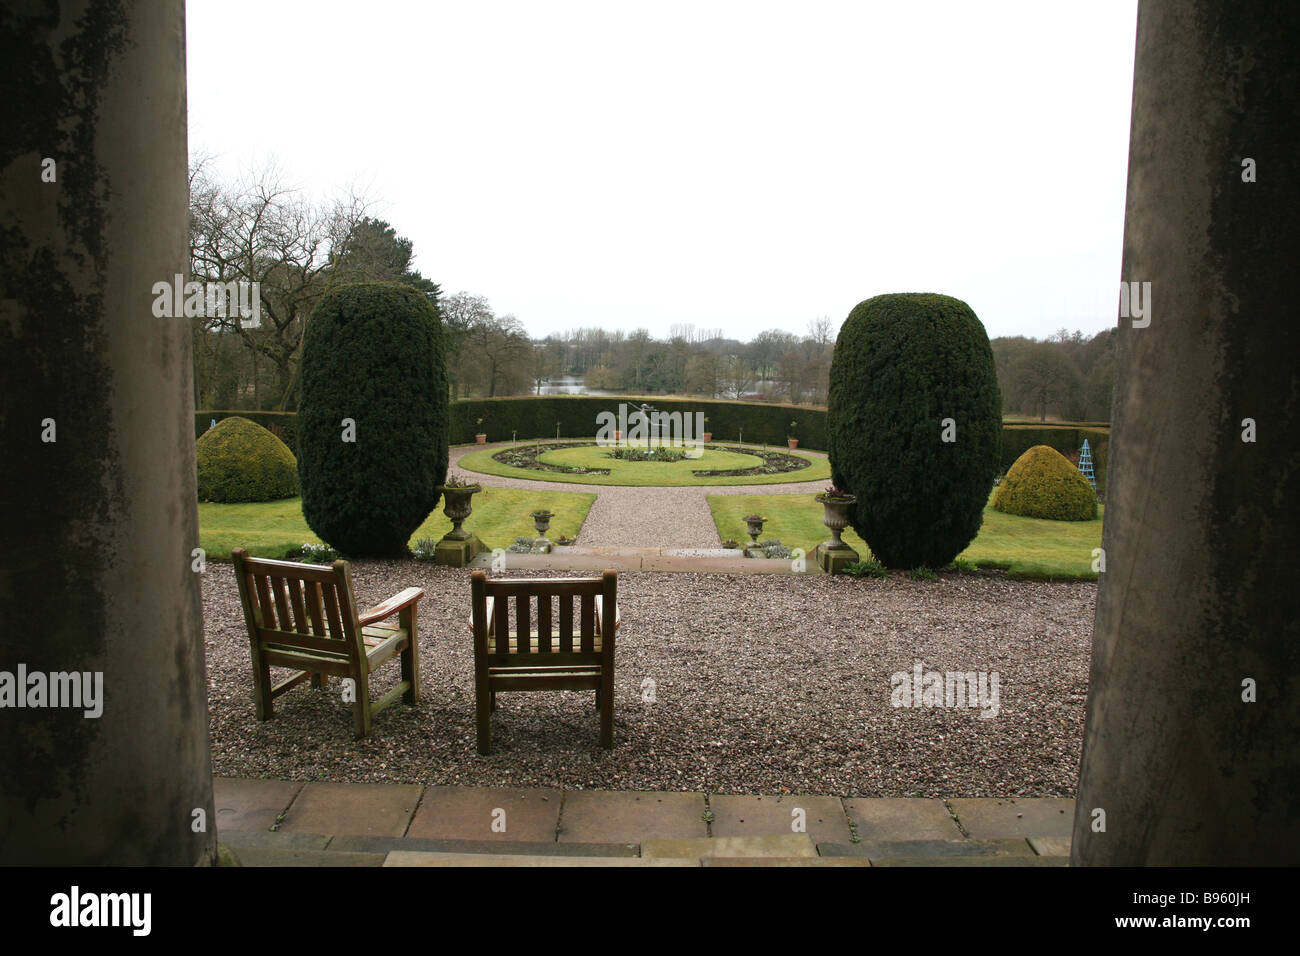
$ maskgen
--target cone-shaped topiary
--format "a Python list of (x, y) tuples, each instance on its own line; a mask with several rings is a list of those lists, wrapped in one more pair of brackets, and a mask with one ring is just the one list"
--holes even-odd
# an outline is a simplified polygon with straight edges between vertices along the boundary
[(339, 552), (350, 557), (399, 557), (408, 554), (408, 539), (439, 502), (438, 486), (445, 480), (448, 466), (447, 386), (442, 329), (436, 308), (423, 294), (408, 286), (388, 283), (361, 283), (341, 286), (326, 294), (313, 312), (305, 334), (302, 358), (302, 396), (299, 414), (299, 460), (304, 516), (311, 529)]
[(1005, 513), (1029, 517), (1071, 521), (1093, 520), (1097, 515), (1097, 498), (1086, 479), (1070, 461), (1050, 446), (1037, 445), (1024, 452), (1014, 463), (1000, 484), (994, 496), (993, 507)]
[(835, 484), (858, 497), (849, 514), (852, 526), (879, 561), (891, 568), (944, 567), (977, 535), (999, 461), (1001, 434), (1001, 400), (990, 343), (982, 323), (966, 303), (940, 294), (905, 293), (878, 296), (856, 305), (841, 328), (833, 353), (827, 415), (827, 448)]
[(215, 502), (261, 502), (293, 497), (299, 494), (299, 478), (294, 456), (285, 443), (265, 428), (244, 417), (227, 417), (196, 440), (197, 486), (199, 500)]

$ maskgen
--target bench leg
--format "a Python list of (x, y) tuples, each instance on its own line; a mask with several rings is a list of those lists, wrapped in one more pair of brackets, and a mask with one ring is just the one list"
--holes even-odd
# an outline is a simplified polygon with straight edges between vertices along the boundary
[(269, 668), (265, 663), (261, 654), (258, 649), (253, 649), (252, 654), (254, 689), (254, 702), (256, 718), (260, 721), (267, 720), (274, 716), (273, 706), (272, 687)]
[(598, 686), (595, 691), (595, 706), (598, 711), (601, 707), (601, 691)]
[(356, 699), (353, 705), (354, 727), (354, 736), (359, 739), (368, 736), (371, 729), (371, 723), (372, 719), (368, 681), (366, 676), (354, 677), (356, 683), (355, 694)]
[(405, 703), (415, 705), (419, 699), (419, 672), (416, 606), (412, 605), (399, 613), (400, 626), (406, 630), (408, 635), (407, 646), (400, 654), (402, 680), (409, 682), (410, 686), (403, 696)]
[(490, 711), (495, 712), (496, 708), (496, 695), (495, 691), (489, 691), (490, 705)]
[(310, 687), (317, 689), (324, 689), (327, 687), (328, 675), (321, 673), (312, 673), (310, 680)]
[(603, 704), (600, 711), (600, 744), (605, 749), (613, 749), (613, 714), (614, 706), (613, 683), (613, 669), (607, 667), (602, 669), (601, 684), (598, 695)]
[(489, 691), (485, 692), (480, 691), (476, 696), (477, 742), (477, 750), (480, 755), (491, 755), (491, 711), (494, 692)]

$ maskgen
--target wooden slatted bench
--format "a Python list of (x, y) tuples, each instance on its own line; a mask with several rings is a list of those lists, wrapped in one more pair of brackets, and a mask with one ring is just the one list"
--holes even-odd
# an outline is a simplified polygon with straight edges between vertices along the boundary
[[(274, 699), (309, 678), (313, 687), (324, 687), (330, 675), (354, 680), (353, 712), (355, 737), (362, 738), (370, 732), (373, 718), (400, 697), (408, 704), (416, 705), (419, 695), (417, 628), (417, 604), (424, 592), (419, 588), (408, 588), (365, 612), (357, 613), (348, 563), (340, 559), (329, 566), (250, 558), (243, 548), (235, 548), (232, 557), (250, 640), (254, 682), (254, 703), (258, 721), (272, 718)], [(400, 656), (401, 681), (373, 703), (370, 698), (369, 674), (394, 656)], [(292, 668), (296, 672), (273, 686), (270, 679), (271, 666)], [(397, 628), (377, 623), (398, 614)]]
[[(497, 691), (595, 690), (600, 716), (600, 745), (608, 750), (613, 747), (613, 689), (615, 633), (620, 623), (617, 605), (617, 573), (607, 569), (600, 578), (549, 578), (489, 579), (481, 569), (471, 574), (472, 626), (474, 645), (478, 752), (484, 756), (491, 753), (491, 717)], [(578, 602), (577, 629), (575, 634), (574, 599)]]

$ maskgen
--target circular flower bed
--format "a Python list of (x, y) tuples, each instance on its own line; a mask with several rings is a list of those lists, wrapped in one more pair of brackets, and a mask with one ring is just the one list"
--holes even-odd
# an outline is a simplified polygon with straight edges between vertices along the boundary
[[(565, 474), (598, 475), (609, 475), (611, 469), (549, 463), (541, 460), (547, 451), (597, 446), (597, 442), (551, 442), (516, 446), (500, 450), (492, 455), (493, 460), (510, 467)], [(692, 475), (699, 478), (755, 476), (792, 472), (807, 468), (812, 464), (808, 459), (775, 451), (709, 444), (702, 447), (760, 458), (763, 464), (745, 468), (719, 469), (691, 469)], [(665, 446), (646, 448), (635, 446), (615, 446), (606, 453), (612, 459), (635, 462), (673, 463), (689, 459), (684, 450)]]

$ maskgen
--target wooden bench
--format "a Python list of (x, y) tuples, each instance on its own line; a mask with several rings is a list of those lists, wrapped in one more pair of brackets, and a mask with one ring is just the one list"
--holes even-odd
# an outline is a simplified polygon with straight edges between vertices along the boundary
[[(232, 557), (250, 640), (254, 680), (254, 700), (257, 719), (266, 720), (273, 716), (272, 700), (310, 677), (312, 687), (326, 687), (329, 675), (353, 680), (354, 735), (359, 738), (368, 735), (374, 717), (401, 696), (411, 706), (418, 702), (419, 686), (416, 606), (424, 591), (410, 587), (366, 612), (357, 613), (348, 563), (340, 559), (329, 566), (250, 558), (244, 549), (235, 548)], [(387, 660), (400, 655), (401, 681), (376, 701), (370, 700), (369, 675)], [(270, 666), (294, 668), (296, 672), (273, 686), (270, 679)], [(399, 618), (397, 628), (378, 624), (396, 614)]]
[[(600, 716), (600, 745), (608, 750), (613, 747), (613, 690), (615, 633), (619, 624), (617, 601), (617, 573), (607, 569), (599, 579), (555, 578), (489, 579), (481, 569), (471, 573), (472, 626), (474, 645), (478, 753), (486, 755), (491, 753), (491, 717), (497, 691), (595, 690)], [(574, 608), (575, 597), (579, 604), (576, 635)]]

